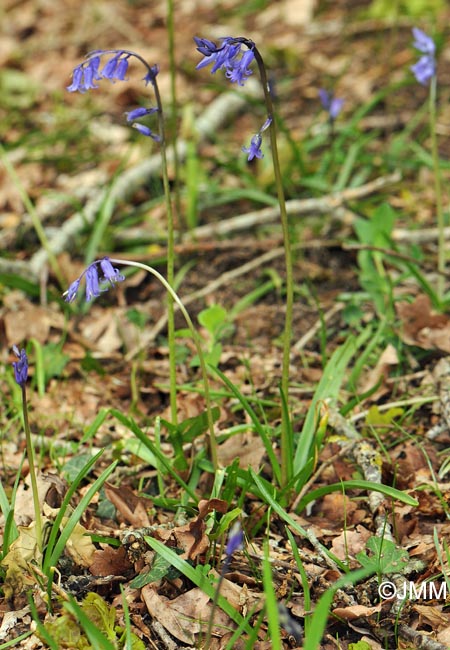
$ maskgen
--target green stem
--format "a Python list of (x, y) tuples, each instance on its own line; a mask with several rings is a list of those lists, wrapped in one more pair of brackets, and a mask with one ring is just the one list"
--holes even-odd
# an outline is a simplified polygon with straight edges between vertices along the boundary
[(217, 450), (217, 442), (215, 436), (208, 377), (206, 364), (201, 345), (201, 341), (196, 329), (188, 313), (181, 300), (168, 281), (157, 270), (152, 267), (140, 262), (121, 259), (111, 258), (112, 263), (140, 268), (148, 272), (158, 279), (164, 287), (172, 299), (172, 304), (176, 303), (183, 315), (193, 338), (199, 360), (201, 373), (204, 386), (204, 393), (209, 433), (209, 442), (208, 446), (210, 451), (212, 464), (215, 472), (219, 469)]
[[(276, 129), (272, 97), (263, 59), (257, 48), (254, 46), (254, 53), (259, 71), (264, 93), (265, 102), (267, 109), (267, 117), (271, 119), (269, 129), (274, 173), (280, 212), (284, 246), (286, 274), (286, 307), (283, 343), (282, 376), (281, 388), (288, 404), (289, 372), (292, 332), (294, 289), (292, 256), (289, 227), (283, 182), (277, 144)], [(281, 474), (282, 488), (289, 483), (291, 477), (292, 459), (289, 453), (290, 448), (289, 439), (289, 410), (287, 408), (282, 420), (281, 443)]]
[(445, 289), (445, 268), (446, 264), (445, 245), (445, 223), (443, 210), (440, 166), (436, 127), (436, 113), (437, 83), (436, 74), (431, 78), (429, 101), (430, 125), (430, 130), (434, 176), (436, 203), (438, 234), (438, 264), (437, 293), (440, 302), (443, 300)]
[[(156, 101), (158, 108), (159, 130), (161, 139), (161, 151), (163, 184), (167, 211), (167, 281), (172, 288), (174, 281), (174, 223), (168, 172), (166, 149), (166, 140), (163, 109), (158, 85), (155, 78), (153, 84)], [(177, 412), (177, 383), (176, 370), (175, 337), (174, 306), (171, 292), (169, 292), (167, 297), (168, 313), (168, 336), (169, 358), (170, 396), (171, 418), (173, 424), (177, 424), (178, 419)]]
[(173, 152), (174, 172), (174, 188), (175, 210), (179, 220), (181, 214), (180, 193), (180, 163), (178, 154), (176, 138), (178, 118), (178, 111), (176, 85), (176, 71), (175, 48), (174, 8), (174, 4), (173, 0), (167, 0), (167, 27), (169, 43), (169, 59), (170, 79), (171, 101), (171, 117), (170, 122), (171, 140)]
[(34, 460), (34, 450), (32, 445), (31, 434), (29, 424), (25, 385), (21, 385), (22, 394), (22, 398), (24, 425), (26, 444), (26, 448), (29, 466), (30, 476), (35, 516), (36, 538), (39, 551), (42, 553), (43, 549), (43, 541), (42, 522), (36, 474), (36, 468)]

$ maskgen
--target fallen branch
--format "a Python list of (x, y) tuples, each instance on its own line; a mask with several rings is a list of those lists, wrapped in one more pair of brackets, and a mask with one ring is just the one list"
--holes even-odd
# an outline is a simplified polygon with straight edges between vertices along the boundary
[[(294, 199), (286, 202), (286, 208), (288, 215), (293, 217), (308, 214), (327, 214), (341, 208), (348, 202), (363, 198), (400, 181), (402, 177), (398, 171), (390, 175), (380, 177), (370, 182), (355, 188), (349, 188), (342, 191), (316, 198), (306, 199)], [(198, 227), (191, 232), (184, 235), (183, 240), (202, 239), (244, 230), (279, 220), (279, 207), (269, 207), (263, 209), (250, 212), (228, 219)]]

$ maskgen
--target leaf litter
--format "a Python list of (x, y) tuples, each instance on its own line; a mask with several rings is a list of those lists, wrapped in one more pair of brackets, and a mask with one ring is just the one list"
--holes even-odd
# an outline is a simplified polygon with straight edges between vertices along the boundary
[[(211, 598), (181, 575), (169, 575), (169, 566), (157, 567), (161, 577), (137, 590), (128, 584), (155, 568), (157, 557), (142, 540), (148, 533), (198, 566), (221, 563), (220, 544), (210, 542), (210, 517), (225, 517), (229, 508), (221, 499), (201, 501), (178, 522), (172, 510), (160, 505), (154, 470), (125, 448), (127, 432), (110, 417), (89, 439), (96, 449), (105, 446), (122, 461), (118, 484), (106, 484), (101, 498), (114, 506), (108, 517), (98, 516), (99, 497), (92, 501), (65, 548), (66, 566), (61, 575), (61, 593), (72, 593), (79, 582), (81, 610), (116, 644), (123, 633), (123, 605), (117, 585), (123, 583), (133, 626), (132, 648), (144, 647), (139, 639), (166, 647), (172, 637), (194, 648), (205, 635), (212, 608)], [(129, 306), (142, 307), (153, 322), (162, 312), (164, 296), (142, 278), (117, 300), (92, 309), (89, 317), (66, 321), (58, 307), (39, 304), (20, 290), (2, 293), (0, 323), (5, 349), (18, 341), (33, 338), (42, 346), (65, 339), (64, 351), (70, 359), (53, 377), (46, 377), (46, 395), (31, 395), (34, 434), (45, 472), (40, 479), (44, 512), (51, 523), (57, 507), (46, 482), (58, 440), (72, 444), (66, 458), (80, 454), (83, 434), (102, 408), (137, 409), (148, 423), (154, 416), (167, 417), (167, 349), (161, 340), (133, 370), (140, 386), (137, 397), (122, 352), (137, 346), (142, 332), (137, 323), (122, 324)], [(33, 2), (7, 3), (0, 55), (3, 63), (25, 79), (14, 100), (32, 108), (30, 129), (49, 134), (48, 115), (54, 113), (52, 94), (61, 92), (86, 42), (100, 39), (105, 47), (131, 38), (167, 70), (165, 54), (164, 3), (135, 10), (119, 3), (99, 3), (102, 21), (93, 21), (92, 5), (65, 0), (58, 10)], [(432, 536), (448, 537), (448, 483), (433, 480), (443, 452), (429, 433), (432, 417), (426, 406), (407, 422), (408, 434), (420, 435), (420, 446), (405, 437), (402, 408), (382, 412), (370, 402), (398, 401), (395, 380), (400, 372), (398, 352), (388, 345), (358, 388), (363, 394), (378, 386), (364, 404), (369, 410), (362, 429), (366, 437), (376, 433), (388, 448), (378, 469), (385, 483), (411, 491), (420, 503), (417, 508), (398, 503), (389, 515), (400, 549), (422, 563), (416, 573), (420, 580), (442, 571)], [(347, 19), (347, 3), (326, 7), (325, 19), (314, 22), (315, 3), (305, 2), (295, 20), (306, 25), (300, 48), (315, 55), (305, 58), (303, 72), (294, 79), (285, 107), (286, 124), (301, 133), (311, 124), (312, 96), (324, 73), (340, 78), (348, 109), (370, 98), (386, 72), (388, 53), (376, 64), (370, 46), (357, 37), (352, 54), (342, 54), (342, 38), (327, 35), (333, 20)], [(235, 337), (223, 342), (222, 357), (228, 377), (249, 397), (273, 400), (280, 377), (278, 347), (274, 343), (281, 332), (280, 299), (275, 290), (237, 316)], [(15, 149), (17, 171), (24, 187), (40, 208), (47, 192), (73, 196), (74, 184), (94, 192), (113, 174), (125, 150), (125, 127), (108, 141), (101, 133), (103, 118), (91, 128), (104, 149), (93, 171), (77, 125), (69, 143), (88, 169), (73, 168), (54, 143), (41, 141), (46, 155)], [(310, 504), (307, 512), (290, 514), (298, 524), (312, 529), (320, 542), (332, 550), (340, 561), (372, 563), (374, 519), (362, 490), (351, 495), (331, 493)], [(15, 498), (20, 532), (1, 564), (7, 575), (3, 586), (1, 640), (31, 628), (31, 618), (23, 600), (23, 583), (35, 585), (36, 542), (27, 490), (20, 485)], [(238, 552), (222, 585), (222, 595), (243, 615), (263, 607), (259, 571), (265, 554), (258, 532), (268, 507), (253, 493), (244, 505), (252, 538), (246, 555)], [(369, 605), (371, 582), (358, 583), (353, 594), (339, 593), (328, 632), (340, 636), (344, 648), (363, 643), (372, 648), (381, 647), (373, 638), (380, 631), (379, 614), (391, 615), (385, 604)], [(240, 469), (253, 468), (271, 480), (263, 444), (234, 400), (223, 401), (217, 427), (227, 438), (219, 448), (224, 467), (238, 457)], [(448, 353), (448, 316), (433, 311), (428, 297), (419, 293), (412, 302), (396, 302), (402, 342), (445, 357)], [(296, 263), (320, 286), (319, 299), (325, 311), (342, 291), (358, 285), (353, 275), (354, 257), (334, 243), (331, 261), (320, 251)], [(279, 596), (290, 594), (289, 610), (294, 616), (305, 617), (302, 582), (280, 522), (274, 515), (270, 533), (274, 583)], [(3, 177), (0, 195), (4, 224), (1, 245), (21, 259), (39, 248), (24, 212), (15, 187)], [(300, 39), (289, 17), (296, 2), (280, 2), (275, 23), (270, 5), (259, 13), (254, 39), (267, 38), (274, 48), (286, 49), (286, 69)], [(303, 416), (322, 372), (321, 352), (316, 338), (292, 359), (292, 381), (300, 397), (295, 413)], [(342, 432), (337, 425), (315, 464), (321, 469), (312, 488), (348, 479), (361, 470), (345, 455), (340, 457)], [(254, 253), (200, 253), (182, 289), (189, 294)], [(443, 646), (448, 645), (450, 625), (445, 603), (414, 603), (403, 616), (412, 630), (433, 631)], [(317, 549), (296, 538), (315, 600), (340, 576), (325, 564)], [(60, 647), (92, 648), (72, 611), (61, 609), (45, 623)], [(446, 408), (448, 389), (444, 373), (433, 375), (434, 358), (429, 356), (422, 385), (413, 377), (407, 387), (407, 395), (420, 395), (426, 385), (439, 396), (447, 433)], [(98, 95), (95, 100), (99, 114), (114, 114), (112, 122), (120, 123), (120, 110), (142, 91), (133, 81), (125, 91), (116, 84), (110, 97)], [(185, 25), (178, 44), (180, 57), (191, 57), (191, 34), (198, 30), (197, 8), (187, 2), (182, 10)], [(3, 484), (10, 489), (21, 461), (23, 443), (19, 434), (5, 456)], [(298, 340), (319, 321), (316, 306), (300, 304), (296, 305), (295, 334)], [(220, 607), (215, 613), (212, 647), (225, 647), (235, 625)], [(242, 282), (215, 292), (214, 302), (230, 309), (250, 289)], [(202, 399), (185, 390), (179, 393), (181, 420), (201, 414)], [(202, 101), (212, 97), (212, 89), (194, 89), (191, 81), (184, 77), (179, 91), (190, 102), (196, 92)], [(201, 5), (202, 28), (216, 32), (222, 17)], [(339, 317), (330, 328), (330, 350), (338, 346), (346, 322)], [(233, 13), (238, 3), (223, 3), (232, 27), (254, 20)], [(67, 202), (61, 212), (47, 211), (46, 226), (58, 228), (68, 211)], [(7, 133), (7, 143), (14, 144), (23, 127), (16, 116)], [(345, 224), (329, 224), (320, 235), (346, 236)], [(180, 380), (187, 384), (197, 376), (187, 362), (180, 368)], [(117, 548), (91, 539), (90, 534), (126, 542)], [(157, 635), (150, 627), (148, 614), (161, 623), (168, 636)], [(270, 647), (264, 623), (254, 649)], [(61, 131), (79, 115), (67, 98), (72, 114), (56, 125)], [(175, 483), (165, 485), (167, 499), (179, 497), (180, 487)], [(145, 154), (135, 145), (126, 164)], [(281, 415), (274, 405), (267, 411), (276, 423)], [(263, 274), (255, 270), (249, 284), (261, 283)], [(3, 377), (2, 390), (9, 398), (11, 385)], [(396, 562), (400, 551), (392, 548), (387, 560)], [(408, 206), (408, 198), (402, 194), (392, 201)], [(207, 495), (210, 487), (206, 474), (200, 486)], [(241, 432), (226, 435), (231, 425), (243, 428)], [(237, 126), (247, 126), (246, 117), (237, 117)], [(168, 94), (168, 77), (163, 77), (162, 89)], [(350, 628), (339, 626), (335, 619), (347, 620)], [(285, 633), (283, 647), (294, 647)], [(335, 647), (328, 636), (322, 648)], [(304, 237), (312, 237), (313, 228), (306, 227)], [(195, 440), (185, 450), (195, 454)], [(217, 581), (220, 575), (211, 567), (210, 575)], [(427, 204), (418, 218), (426, 221)], [(149, 214), (162, 220), (161, 210)], [(282, 273), (281, 265), (273, 264), (276, 273)], [(366, 319), (374, 317), (368, 304)], [(350, 65), (352, 74), (340, 77)], [(33, 647), (27, 639), (19, 647)], [(63, 63), (54, 66), (55, 55)], [(169, 454), (165, 439), (161, 448)]]

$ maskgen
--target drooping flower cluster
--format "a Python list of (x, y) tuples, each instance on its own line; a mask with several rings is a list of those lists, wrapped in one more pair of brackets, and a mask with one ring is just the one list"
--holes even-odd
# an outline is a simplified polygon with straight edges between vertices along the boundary
[[(127, 50), (97, 50), (88, 54), (84, 62), (75, 67), (73, 74), (72, 84), (66, 88), (70, 92), (77, 92), (84, 93), (89, 90), (99, 88), (96, 82), (102, 79), (108, 79), (112, 82), (119, 81), (126, 81), (126, 75), (128, 68), (130, 58), (134, 57), (141, 61), (148, 70), (143, 80), (147, 86), (151, 82), (153, 86), (160, 68), (156, 65), (150, 67), (139, 55)], [(127, 121), (143, 135), (150, 137), (156, 141), (160, 141), (160, 137), (152, 132), (150, 128), (146, 126), (134, 121), (147, 115), (157, 112), (158, 108), (138, 108), (126, 114)], [(112, 54), (112, 56), (100, 71), (101, 56)]]
[(413, 46), (420, 52), (423, 54), (415, 65), (411, 66), (411, 70), (416, 78), (417, 82), (423, 85), (427, 85), (430, 79), (434, 77), (436, 73), (435, 44), (432, 38), (420, 29), (415, 27), (412, 31), (414, 38)]
[(17, 346), (13, 344), (13, 351), (18, 359), (18, 361), (12, 363), (14, 371), (15, 379), (16, 383), (23, 388), (27, 380), (28, 374), (28, 360), (27, 355), (24, 349), (19, 350)]
[[(224, 68), (226, 77), (233, 83), (243, 86), (245, 82), (252, 73), (250, 66), (255, 59), (256, 46), (251, 40), (241, 37), (222, 37), (219, 45), (205, 38), (193, 37), (198, 50), (204, 57), (197, 65), (196, 70), (211, 65), (211, 74)], [(242, 147), (243, 152), (248, 155), (248, 161), (264, 158), (261, 150), (262, 140), (262, 135), (272, 122), (270, 115), (260, 129), (252, 138), (249, 147)]]
[(319, 96), (322, 106), (328, 113), (330, 121), (334, 122), (340, 113), (344, 103), (344, 99), (335, 97), (333, 93), (326, 90), (322, 88), (319, 91)]
[[(73, 302), (77, 296), (81, 284), (81, 280), (85, 277), (85, 295), (88, 302), (94, 297), (98, 297), (102, 291), (105, 291), (116, 283), (124, 280), (125, 278), (117, 269), (113, 267), (109, 258), (106, 257), (101, 260), (96, 260), (86, 268), (83, 272), (70, 286), (68, 290), (64, 292), (66, 302)], [(109, 283), (109, 286), (101, 288), (100, 284)], [(99, 277), (99, 266), (103, 275)]]
[[(254, 45), (250, 40), (231, 37), (225, 37), (221, 38), (221, 46), (205, 38), (194, 37), (199, 52), (205, 56), (197, 65), (195, 69), (198, 69), (212, 65), (211, 72), (212, 74), (221, 69), (225, 69), (225, 75), (233, 83), (243, 86), (248, 77), (253, 73), (249, 67), (255, 58), (254, 51)], [(243, 53), (242, 51), (243, 44), (247, 48)]]

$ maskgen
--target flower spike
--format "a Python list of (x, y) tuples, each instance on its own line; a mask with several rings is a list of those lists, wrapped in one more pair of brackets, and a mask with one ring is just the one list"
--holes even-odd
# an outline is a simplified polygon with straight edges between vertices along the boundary
[(17, 346), (13, 344), (13, 351), (18, 359), (18, 361), (12, 363), (14, 371), (15, 379), (16, 383), (23, 388), (27, 380), (28, 374), (28, 358), (26, 353), (24, 349), (19, 350)]
[(418, 28), (414, 27), (412, 31), (414, 38), (413, 46), (420, 52), (423, 53), (418, 62), (410, 68), (419, 84), (426, 85), (436, 74), (435, 44), (432, 38)]
[[(63, 294), (66, 302), (73, 302), (77, 296), (83, 276), (85, 277), (86, 302), (90, 302), (92, 298), (99, 296), (101, 292), (106, 291), (109, 287), (100, 288), (100, 284), (109, 283), (109, 286), (114, 286), (114, 283), (121, 282), (126, 278), (117, 269), (113, 267), (109, 258), (107, 257), (95, 261), (85, 269), (82, 273), (69, 287)], [(98, 269), (99, 265), (104, 276), (100, 277)]]

